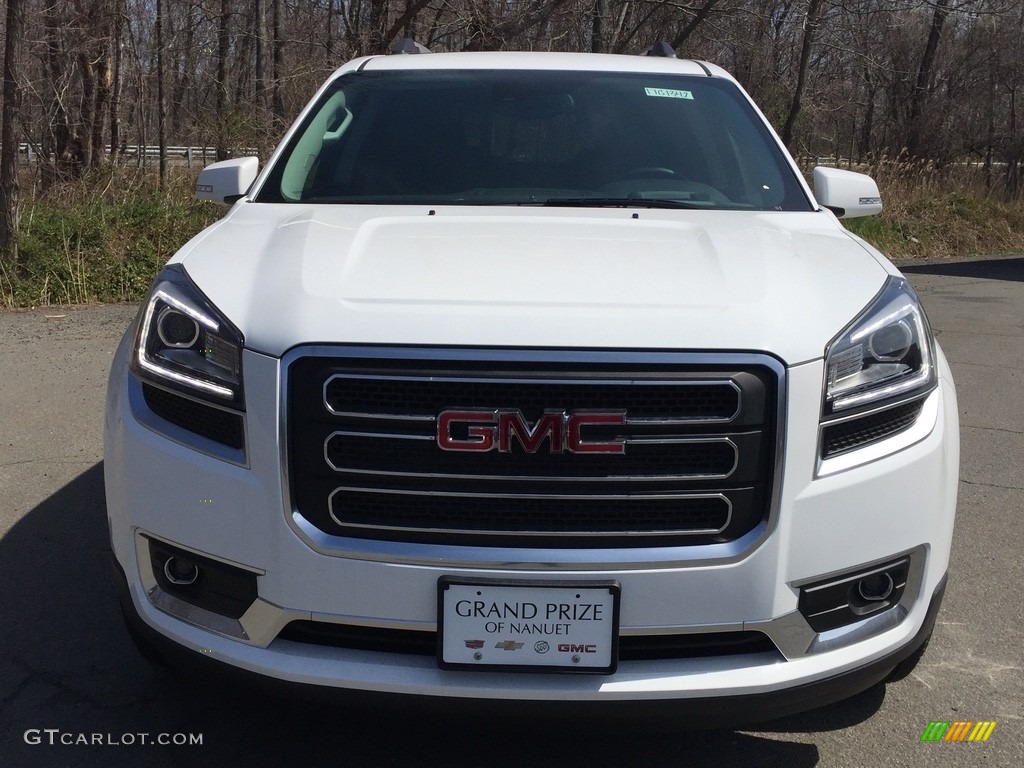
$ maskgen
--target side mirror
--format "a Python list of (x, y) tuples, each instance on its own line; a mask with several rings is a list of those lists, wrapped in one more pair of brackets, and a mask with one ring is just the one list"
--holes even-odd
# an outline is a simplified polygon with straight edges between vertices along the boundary
[(813, 183), (815, 196), (818, 202), (841, 218), (850, 218), (876, 215), (882, 211), (882, 203), (878, 186), (872, 178), (864, 174), (838, 169), (818, 166), (813, 169)]
[(200, 172), (195, 189), (196, 197), (200, 200), (232, 204), (246, 193), (258, 174), (259, 164), (258, 157), (241, 157), (213, 163), (207, 166)]

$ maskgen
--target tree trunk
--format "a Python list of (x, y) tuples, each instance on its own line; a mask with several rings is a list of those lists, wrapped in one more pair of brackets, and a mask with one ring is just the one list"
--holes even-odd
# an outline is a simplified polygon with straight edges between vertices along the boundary
[[(195, 39), (196, 33), (196, 20), (193, 12), (195, 8), (190, 8), (185, 20), (184, 41), (181, 51), (176, 58), (174, 84), (174, 92), (170, 103), (174, 105), (171, 120), (171, 133), (176, 137), (182, 136), (182, 128), (188, 129), (194, 122), (189, 118), (185, 107), (187, 95), (192, 84), (197, 56)], [(174, 35), (172, 30), (171, 38), (173, 41)], [(205, 57), (205, 53), (198, 56)]]
[(138, 37), (142, 34), (142, 30), (133, 25), (133, 18), (126, 15), (125, 20), (126, 36), (130, 53), (130, 64), (129, 71), (133, 72), (132, 84), (135, 90), (135, 96), (131, 110), (134, 120), (129, 122), (134, 126), (134, 143), (138, 150), (136, 157), (136, 164), (139, 169), (145, 168), (146, 160), (143, 150), (147, 143), (147, 121), (151, 113), (150, 88), (150, 79), (146, 75), (146, 68), (143, 63), (139, 48)]
[(110, 155), (112, 162), (116, 159), (120, 151), (120, 106), (122, 87), (122, 40), (124, 28), (124, 19), (126, 12), (124, 5), (124, 0), (118, 0), (115, 11), (113, 26), (113, 60), (112, 83), (110, 99), (110, 118), (109, 122), (110, 134)]
[(1010, 137), (1011, 145), (1005, 171), (1005, 189), (1008, 199), (1016, 199), (1022, 188), (1022, 176), (1024, 176), (1024, 167), (1022, 167), (1022, 159), (1024, 159), (1024, 136), (1017, 138), (1017, 115), (1016, 110), (1017, 88), (1014, 86), (1009, 88), (1009, 106), (1008, 133)]
[(18, 201), (17, 159), (18, 137), (15, 126), (19, 118), (20, 106), (20, 89), (17, 82), (21, 63), (20, 59), (24, 33), (24, 0), (8, 0), (6, 15), (6, 28), (3, 73), (3, 105), (0, 120), (0, 257), (6, 256), (11, 262), (17, 258)]
[(872, 77), (869, 67), (865, 66), (864, 77), (866, 88), (866, 102), (864, 118), (860, 129), (857, 147), (858, 159), (862, 160), (871, 153), (871, 141), (874, 124), (875, 105), (877, 84)]
[(819, 21), (819, 13), (822, 0), (809, 0), (804, 28), (804, 32), (798, 69), (797, 81), (789, 112), (783, 128), (781, 137), (784, 144), (792, 151), (791, 145), (796, 121), (801, 110), (803, 91), (805, 86), (809, 59)]
[(948, 15), (949, 0), (936, 0), (935, 8), (927, 42), (918, 71), (916, 85), (911, 95), (906, 144), (906, 148), (911, 156), (917, 156), (921, 150), (922, 116), (925, 99), (931, 87), (933, 68), (944, 23)]
[(166, 135), (167, 107), (165, 95), (165, 62), (164, 27), (164, 0), (156, 0), (156, 16), (155, 29), (157, 61), (157, 90), (159, 165), (159, 178), (161, 188), (165, 186), (167, 175), (167, 156)]
[(235, 69), (234, 103), (239, 104), (252, 101), (253, 95), (250, 87), (251, 79), (250, 74), (253, 68), (249, 65), (252, 56), (253, 40), (252, 32), (254, 21), (252, 12), (253, 4), (249, 3), (241, 6), (246, 9), (240, 25), (246, 32), (237, 36), (238, 46), (235, 51), (234, 60), (240, 64)]
[(690, 21), (673, 39), (671, 43), (673, 48), (678, 49), (707, 17), (712, 11), (719, 0), (705, 0), (704, 4)]
[(221, 7), (218, 25), (217, 77), (216, 100), (217, 129), (216, 144), (216, 158), (219, 162), (228, 158), (227, 125), (227, 104), (229, 91), (228, 86), (227, 62), (230, 50), (230, 40), (228, 24), (230, 15), (231, 0), (221, 0)]
[(96, 167), (102, 164), (104, 156), (104, 143), (105, 111), (108, 105), (112, 84), (112, 69), (107, 50), (105, 50), (99, 59), (96, 69), (96, 94), (92, 125), (90, 154), (92, 166)]
[(77, 159), (77, 169), (86, 169), (92, 166), (91, 139), (96, 103), (96, 68), (88, 53), (84, 51), (79, 54), (79, 64), (81, 72), (82, 86), (82, 92), (79, 127), (72, 137), (72, 151)]
[(334, 32), (333, 26), (334, 8), (334, 0), (328, 0), (326, 11), (326, 32), (325, 47), (328, 60), (333, 60)]
[(267, 81), (266, 42), (267, 38), (266, 17), (267, 11), (266, 0), (255, 0), (254, 7), (254, 34), (255, 56), (256, 101), (262, 113), (260, 117), (264, 122), (268, 109), (267, 98), (268, 94)]
[(607, 53), (611, 50), (608, 38), (609, 32), (609, 0), (595, 0), (592, 12), (592, 21), (591, 52), (596, 53)]
[(274, 0), (273, 36), (273, 112), (276, 122), (275, 133), (284, 125), (285, 113), (283, 98), (283, 92), (281, 82), (284, 70), (284, 0)]
[(385, 28), (388, 16), (388, 0), (369, 0), (370, 5), (369, 14), (369, 29), (368, 40), (364, 49), (360, 54), (378, 54), (387, 52), (387, 42)]
[(63, 53), (59, 32), (64, 26), (64, 22), (56, 7), (51, 5), (43, 13), (45, 55), (42, 56), (43, 74), (43, 87), (48, 91), (49, 99), (46, 115), (47, 125), (42, 135), (42, 153), (44, 157), (42, 168), (42, 186), (45, 191), (55, 179), (67, 176), (70, 159), (67, 153), (70, 135), (66, 110), (61, 97), (61, 84), (67, 59)]

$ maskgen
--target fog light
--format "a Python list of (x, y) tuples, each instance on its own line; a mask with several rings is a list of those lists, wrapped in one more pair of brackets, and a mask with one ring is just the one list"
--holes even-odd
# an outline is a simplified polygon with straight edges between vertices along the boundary
[(814, 631), (821, 633), (860, 621), (870, 616), (884, 612), (898, 605), (905, 590), (910, 569), (910, 558), (905, 556), (897, 560), (881, 565), (865, 566), (801, 585), (798, 606), (800, 612)]
[(185, 558), (177, 557), (169, 557), (164, 564), (164, 574), (170, 583), (181, 586), (186, 586), (194, 584), (197, 580), (200, 574), (199, 567), (193, 562)]
[(257, 598), (257, 573), (235, 565), (227, 563), (154, 539), (149, 539), (149, 549), (152, 573), (160, 590), (175, 598), (228, 618), (237, 619), (243, 616)]
[(887, 572), (870, 575), (857, 583), (857, 591), (861, 598), (869, 602), (877, 602), (886, 600), (892, 593), (894, 588), (894, 583), (892, 578)]

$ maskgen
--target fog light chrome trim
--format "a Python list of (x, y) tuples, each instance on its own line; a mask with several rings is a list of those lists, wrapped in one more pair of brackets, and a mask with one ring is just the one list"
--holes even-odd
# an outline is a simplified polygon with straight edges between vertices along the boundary
[[(928, 549), (926, 544), (873, 562), (793, 582), (789, 585), (799, 593), (806, 585), (825, 585), (849, 582), (851, 577), (866, 576), (896, 562), (909, 559), (907, 576), (899, 602), (883, 609), (869, 609), (860, 613), (858, 619), (833, 629), (817, 632), (811, 627), (804, 615), (797, 610), (775, 619), (761, 622), (745, 622), (742, 628), (759, 630), (768, 635), (787, 659), (792, 660), (845, 647), (882, 633), (897, 626), (903, 622), (918, 602), (923, 588)], [(867, 605), (884, 605), (884, 603), (867, 603)]]
[[(165, 560), (163, 571), (166, 578), (171, 584), (186, 586), (194, 584), (198, 579), (201, 571), (197, 565), (183, 558), (172, 557)], [(171, 565), (176, 563), (180, 563), (191, 567), (188, 577), (181, 577), (176, 575), (175, 568)]]
[(311, 619), (310, 612), (289, 611), (258, 597), (239, 619), (232, 619), (187, 602), (163, 590), (154, 576), (149, 544), (150, 540), (156, 540), (170, 546), (262, 576), (265, 571), (186, 547), (136, 528), (135, 535), (135, 548), (139, 577), (144, 591), (151, 604), (164, 613), (195, 626), (251, 645), (265, 648), (273, 641), (286, 624), (295, 619)]
[(879, 590), (868, 590), (869, 594), (866, 594), (865, 584), (869, 579), (874, 577), (862, 578), (857, 584), (857, 591), (859, 596), (867, 602), (877, 602), (886, 600), (893, 592), (895, 585), (891, 575), (887, 572), (874, 575), (882, 580), (883, 589)]

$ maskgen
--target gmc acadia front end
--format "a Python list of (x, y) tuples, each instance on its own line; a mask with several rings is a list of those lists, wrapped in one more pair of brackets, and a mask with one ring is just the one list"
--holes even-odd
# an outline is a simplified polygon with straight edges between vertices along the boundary
[(199, 196), (235, 203), (226, 216), (180, 249), (160, 275), (117, 352), (109, 381), (105, 465), (110, 530), (128, 623), (141, 645), (172, 647), (243, 673), (299, 684), (426, 697), (547, 702), (658, 702), (734, 718), (769, 717), (854, 694), (913, 662), (931, 632), (947, 575), (958, 478), (958, 424), (954, 382), (916, 295), (892, 264), (837, 221), (880, 211), (877, 186), (860, 174), (817, 168), (814, 195), (766, 121), (732, 77), (712, 64), (654, 57), (467, 53), (372, 57), (346, 64), (321, 88), (258, 176), (254, 158), (225, 161), (203, 171)]

